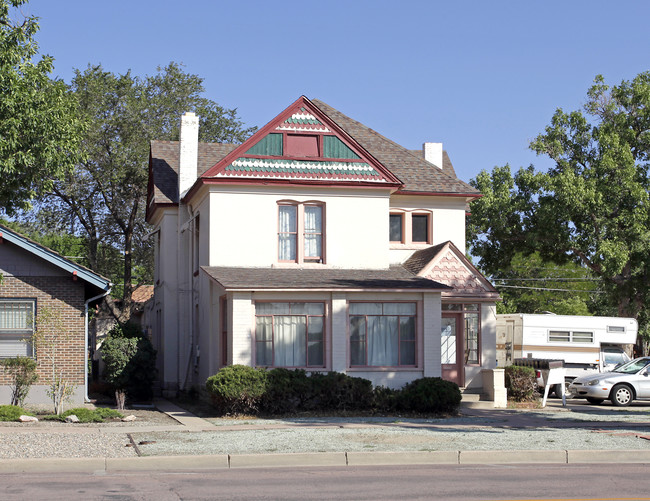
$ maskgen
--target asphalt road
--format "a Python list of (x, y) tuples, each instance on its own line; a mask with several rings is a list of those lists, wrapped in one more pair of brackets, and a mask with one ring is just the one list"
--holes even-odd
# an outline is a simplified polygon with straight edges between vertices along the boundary
[(611, 465), (590, 465), (388, 466), (383, 467), (278, 468), (204, 471), (198, 472), (151, 472), (95, 474), (0, 474), (0, 498), (4, 500), (44, 499), (51, 500), (153, 500), (160, 501), (229, 499), (264, 500), (272, 499), (301, 500), (353, 499), (358, 500), (477, 500), (650, 500), (650, 465)]

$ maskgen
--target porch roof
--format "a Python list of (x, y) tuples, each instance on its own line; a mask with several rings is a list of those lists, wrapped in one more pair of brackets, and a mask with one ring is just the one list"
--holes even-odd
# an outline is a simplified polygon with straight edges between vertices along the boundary
[(290, 268), (254, 268), (232, 267), (213, 267), (203, 266), (202, 270), (225, 289), (231, 291), (237, 290), (242, 291), (268, 290), (279, 291), (318, 290), (379, 291), (401, 291), (440, 292), (451, 289), (447, 285), (422, 277), (418, 277), (401, 266), (392, 266), (387, 269), (342, 269)]

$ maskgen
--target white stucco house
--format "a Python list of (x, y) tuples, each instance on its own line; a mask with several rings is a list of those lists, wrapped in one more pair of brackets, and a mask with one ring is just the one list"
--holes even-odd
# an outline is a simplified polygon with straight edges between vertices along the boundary
[(439, 376), (467, 387), (481, 388), (481, 370), (496, 367), (496, 291), (464, 256), (466, 204), (481, 194), (458, 178), (441, 143), (425, 143), (422, 150), (410, 151), (320, 101), (300, 97), (241, 145), (198, 143), (198, 118), (189, 112), (182, 117), (180, 142), (156, 141), (151, 142), (147, 220), (155, 227), (155, 285), (150, 322), (153, 340), (158, 350), (163, 393), (203, 385), (207, 377), (229, 364), (341, 372), (371, 380), (376, 385), (399, 387), (419, 377)]

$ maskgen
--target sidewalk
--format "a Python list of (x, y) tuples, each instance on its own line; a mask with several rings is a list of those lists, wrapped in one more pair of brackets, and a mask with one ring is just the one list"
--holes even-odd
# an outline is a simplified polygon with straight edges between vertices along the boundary
[[(157, 408), (177, 421), (177, 425), (103, 427), (91, 429), (72, 426), (56, 429), (56, 433), (75, 434), (123, 434), (133, 440), (134, 436), (145, 437), (150, 433), (171, 440), (194, 438), (202, 442), (214, 436), (222, 437), (233, 433), (248, 436), (247, 440), (255, 442), (263, 433), (280, 433), (299, 432), (307, 437), (318, 432), (371, 433), (395, 429), (425, 433), (431, 436), (455, 434), (459, 436), (480, 431), (495, 435), (498, 441), (512, 433), (566, 430), (570, 433), (584, 433), (587, 427), (594, 444), (599, 444), (599, 431), (629, 439), (633, 434), (636, 449), (568, 449), (560, 447), (542, 450), (466, 450), (354, 451), (349, 447), (341, 451), (281, 453), (242, 453), (202, 454), (198, 448), (191, 450), (191, 454), (139, 456), (124, 457), (11, 459), (0, 459), (0, 473), (33, 472), (83, 472), (90, 473), (147, 470), (188, 470), (269, 467), (295, 467), (430, 464), (456, 464), (460, 465), (477, 464), (543, 463), (548, 464), (595, 463), (650, 463), (650, 424), (648, 420), (648, 408), (640, 407), (622, 410), (611, 407), (584, 406), (575, 402), (565, 409), (557, 401), (545, 409), (535, 409), (528, 411), (462, 408), (462, 418), (446, 420), (360, 419), (323, 418), (306, 420), (266, 420), (217, 425), (194, 415), (163, 399), (154, 402)], [(53, 429), (31, 427), (31, 432), (51, 433)], [(20, 432), (19, 427), (10, 430)]]

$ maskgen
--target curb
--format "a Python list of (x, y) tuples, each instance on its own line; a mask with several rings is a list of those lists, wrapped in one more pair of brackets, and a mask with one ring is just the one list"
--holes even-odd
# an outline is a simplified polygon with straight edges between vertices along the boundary
[(618, 463), (637, 464), (650, 463), (650, 450), (521, 450), (517, 451), (429, 451), (407, 452), (351, 452), (329, 453), (261, 454), (191, 456), (152, 456), (121, 458), (62, 458), (0, 459), (0, 474), (25, 473), (105, 473), (131, 471), (187, 471), (243, 468), (376, 466), (387, 465), (460, 465), (501, 464), (579, 464)]

